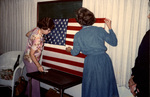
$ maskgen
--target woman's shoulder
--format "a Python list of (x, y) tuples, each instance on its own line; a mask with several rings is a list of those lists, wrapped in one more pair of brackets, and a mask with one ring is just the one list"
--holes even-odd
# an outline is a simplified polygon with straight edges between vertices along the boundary
[(104, 28), (103, 27), (93, 26), (92, 25), (91, 30), (100, 31), (104, 30)]
[(90, 26), (95, 29), (103, 29), (103, 27), (94, 26)]
[(94, 26), (84, 26), (83, 29), (85, 28), (90, 29), (104, 29), (102, 27)]
[(37, 34), (40, 30), (40, 28), (36, 27), (31, 31), (35, 34)]
[[(81, 33), (81, 31), (77, 32), (74, 36), (78, 36)], [(79, 32), (80, 32), (80, 33)]]
[(38, 33), (40, 33), (40, 29), (37, 27), (32, 30), (32, 35), (30, 35), (36, 37), (40, 37), (42, 36)]
[(31, 32), (32, 32), (39, 29), (40, 28), (36, 27), (32, 29)]

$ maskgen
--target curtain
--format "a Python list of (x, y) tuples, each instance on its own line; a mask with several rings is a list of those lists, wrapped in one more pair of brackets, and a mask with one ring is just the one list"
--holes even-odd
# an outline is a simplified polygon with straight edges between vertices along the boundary
[[(82, 6), (87, 8), (93, 12), (97, 18), (107, 18), (111, 19), (112, 23), (112, 28), (116, 34), (116, 35), (118, 39), (118, 43), (117, 47), (108, 46), (110, 45), (106, 44), (106, 45), (108, 49), (107, 53), (109, 54), (112, 60), (117, 83), (120, 86), (124, 86), (122, 85), (128, 86), (128, 81), (130, 77), (131, 73), (131, 69), (134, 65), (135, 61), (135, 59), (137, 56), (138, 48), (141, 41), (146, 32), (149, 28), (149, 21), (147, 17), (148, 13), (148, 0), (93, 0), (83, 0), (83, 4)], [(108, 30), (106, 26), (105, 28), (107, 30)]]
[(0, 0), (0, 34), (0, 53), (4, 53), (8, 51), (19, 50), (24, 50), (26, 46), (27, 38), (25, 36), (26, 33), (34, 27), (36, 26), (37, 14), (36, 15), (37, 7), (37, 0)]

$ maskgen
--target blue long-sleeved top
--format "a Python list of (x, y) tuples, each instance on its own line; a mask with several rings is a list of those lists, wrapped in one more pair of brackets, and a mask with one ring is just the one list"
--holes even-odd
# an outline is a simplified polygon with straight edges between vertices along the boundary
[(93, 54), (97, 54), (105, 52), (107, 49), (104, 43), (105, 41), (109, 44), (113, 46), (116, 46), (117, 44), (117, 39), (115, 34), (112, 29), (110, 29), (108, 34), (102, 27), (90, 26), (83, 26), (83, 27), (80, 31), (75, 34), (74, 38), (73, 49), (71, 50), (71, 54), (75, 56), (76, 55), (78, 55), (80, 51), (84, 54), (86, 55)]

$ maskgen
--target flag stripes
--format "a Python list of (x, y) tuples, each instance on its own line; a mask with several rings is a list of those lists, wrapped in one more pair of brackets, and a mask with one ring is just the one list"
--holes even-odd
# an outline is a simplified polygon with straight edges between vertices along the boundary
[[(64, 49), (58, 49), (58, 48), (46, 47), (45, 45), (44, 50), (51, 51), (63, 54), (72, 56), (70, 53), (66, 52), (66, 49), (64, 53)], [(84, 54), (80, 54), (78, 55), (73, 57), (78, 57), (85, 58), (85, 55)]]
[(79, 76), (82, 76), (82, 73), (84, 64), (84, 60), (85, 56), (84, 54), (80, 54), (76, 56), (72, 56), (69, 52), (68, 54), (65, 49), (67, 48), (64, 46), (49, 44), (45, 44), (44, 47), (43, 55), (42, 60), (42, 64), (45, 66), (55, 69), (66, 72), (72, 74)]
[(78, 72), (78, 71), (66, 68), (59, 66), (58, 66), (48, 63), (43, 62), (44, 66), (50, 67), (54, 69), (62, 71), (68, 73), (79, 76), (83, 77), (81, 76), (83, 75), (82, 72)]
[(43, 59), (53, 61), (67, 64), (80, 67), (83, 67), (83, 63), (81, 63), (69, 60), (57, 58), (52, 57), (48, 56), (43, 56)]

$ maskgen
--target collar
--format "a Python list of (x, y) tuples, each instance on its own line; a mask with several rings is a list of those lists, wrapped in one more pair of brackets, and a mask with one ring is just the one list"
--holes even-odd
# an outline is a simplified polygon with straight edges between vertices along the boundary
[(82, 26), (84, 30), (84, 28), (87, 28), (92, 26)]
[(43, 37), (43, 33), (42, 33), (40, 28), (38, 28), (38, 34)]

